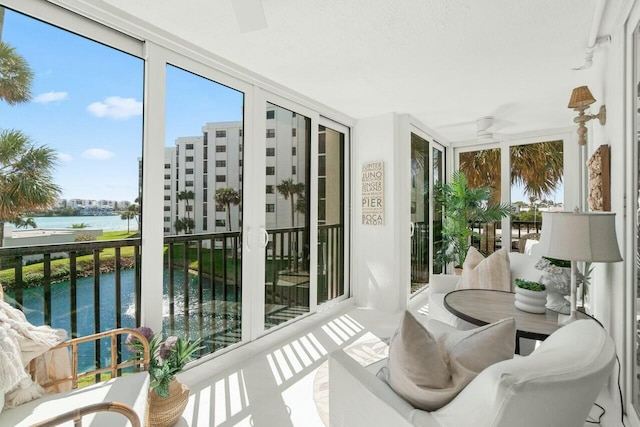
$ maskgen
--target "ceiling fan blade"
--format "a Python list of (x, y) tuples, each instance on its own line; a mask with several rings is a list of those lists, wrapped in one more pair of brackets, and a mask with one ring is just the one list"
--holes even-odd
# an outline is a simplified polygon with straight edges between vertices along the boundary
[(241, 34), (244, 33), (258, 30), (266, 28), (267, 24), (262, 4), (262, 0), (231, 0)]

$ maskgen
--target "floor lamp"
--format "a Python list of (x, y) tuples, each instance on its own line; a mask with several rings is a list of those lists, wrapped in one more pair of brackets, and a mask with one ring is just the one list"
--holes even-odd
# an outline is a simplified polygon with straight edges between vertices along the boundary
[(542, 212), (542, 228), (539, 246), (539, 253), (545, 257), (571, 261), (571, 309), (569, 317), (561, 324), (567, 324), (577, 319), (576, 308), (576, 275), (578, 262), (617, 262), (622, 261), (617, 241), (615, 229), (615, 213), (606, 212)]

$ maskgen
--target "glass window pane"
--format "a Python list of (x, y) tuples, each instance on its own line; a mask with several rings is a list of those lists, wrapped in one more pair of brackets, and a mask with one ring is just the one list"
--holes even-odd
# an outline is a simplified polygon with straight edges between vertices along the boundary
[[(269, 127), (265, 140), (265, 150), (273, 149), (278, 167), (267, 166), (265, 176), (267, 188), (275, 186), (276, 195), (267, 195), (267, 201), (275, 200), (273, 204), (269, 203), (265, 211), (265, 221), (270, 243), (267, 247), (265, 271), (265, 330), (309, 312), (309, 252), (310, 226), (307, 214), (309, 210), (309, 160), (307, 155), (310, 151), (310, 119), (281, 107), (267, 103), (267, 111), (273, 111), (273, 119), (269, 119)], [(291, 156), (291, 147), (295, 144), (298, 148), (298, 156)], [(292, 138), (292, 128), (297, 129), (296, 136)], [(297, 172), (294, 176), (292, 171), (295, 165)]]
[(429, 151), (430, 145), (428, 141), (412, 133), (411, 138), (411, 174), (412, 178), (411, 185), (411, 219), (413, 232), (411, 239), (411, 292), (414, 293), (424, 288), (429, 280), (429, 265), (430, 255), (429, 232)]
[[(6, 301), (14, 300), (22, 306), (28, 320), (35, 325), (47, 324), (66, 330), (68, 336), (82, 336), (119, 327), (135, 327), (140, 321), (137, 268), (141, 259), (134, 254), (139, 245), (139, 211), (142, 146), (144, 61), (118, 50), (7, 9), (0, 8), (4, 15), (2, 26), (2, 41), (11, 47), (14, 63), (21, 63), (19, 75), (31, 75), (31, 79), (15, 79), (10, 75), (0, 75), (3, 89), (0, 101), (0, 145), (4, 154), (0, 168), (0, 190), (4, 203), (12, 197), (11, 215), (0, 218), (0, 244), (14, 255), (24, 246), (43, 251), (20, 258), (0, 256), (1, 267), (10, 279), (3, 282)], [(83, 249), (69, 255), (44, 245), (77, 242)], [(15, 157), (20, 159), (19, 167), (7, 174), (7, 160), (10, 147), (16, 147)], [(128, 246), (117, 249), (96, 240), (118, 240), (132, 237)], [(31, 182), (36, 195), (9, 190), (15, 183), (26, 184)], [(37, 166), (24, 155), (30, 147), (38, 157)], [(94, 360), (93, 354), (84, 354), (85, 349), (80, 350), (81, 363)], [(5, 91), (11, 80), (19, 90)], [(42, 229), (35, 243), (32, 228)], [(22, 265), (28, 263), (29, 275)], [(103, 351), (99, 358), (109, 357)]]
[[(168, 64), (166, 91), (166, 131), (165, 164), (171, 164), (171, 178), (164, 181), (164, 186), (170, 186), (171, 200), (164, 203), (171, 212), (165, 225), (165, 260), (164, 301), (166, 305), (163, 325), (165, 334), (202, 338), (205, 348), (201, 354), (210, 353), (242, 340), (240, 310), (242, 298), (241, 267), (241, 193), (242, 189), (240, 160), (243, 153), (238, 149), (242, 142), (241, 132), (243, 120), (243, 93)], [(210, 160), (216, 163), (215, 173), (204, 173), (204, 166)], [(177, 239), (176, 235), (195, 235), (188, 240)], [(210, 203), (214, 204), (215, 210), (208, 207)]]
[(541, 227), (542, 211), (557, 210), (563, 210), (563, 141), (549, 141), (515, 146), (510, 147), (511, 175), (511, 202), (514, 206), (512, 217), (512, 237), (511, 250), (524, 252), (527, 240), (538, 240)]
[[(501, 203), (501, 151), (498, 147), (494, 149), (489, 149), (460, 153), (459, 158), (460, 163), (459, 170), (465, 174), (470, 187), (474, 188), (479, 187), (489, 187), (491, 190), (491, 203)], [(501, 221), (491, 223), (480, 223), (470, 224), (470, 226), (477, 235), (471, 238), (471, 245), (475, 247), (486, 254), (492, 253), (501, 248), (500, 232), (501, 234)]]
[(319, 304), (343, 295), (345, 291), (344, 278), (344, 163), (345, 134), (322, 125), (319, 129), (319, 141), (323, 147), (323, 151), (318, 153), (318, 256), (318, 277), (317, 300)]
[[(434, 203), (432, 226), (433, 230), (432, 236), (433, 242), (433, 254), (437, 253), (440, 249), (439, 245), (442, 241), (442, 229), (443, 225), (442, 212), (443, 205), (433, 198), (432, 203)], [(432, 151), (433, 157), (433, 169), (432, 173), (433, 181), (433, 186), (443, 182), (445, 174), (445, 155), (444, 151), (438, 148), (434, 147)], [(433, 270), (434, 275), (444, 273), (442, 265), (432, 260)]]

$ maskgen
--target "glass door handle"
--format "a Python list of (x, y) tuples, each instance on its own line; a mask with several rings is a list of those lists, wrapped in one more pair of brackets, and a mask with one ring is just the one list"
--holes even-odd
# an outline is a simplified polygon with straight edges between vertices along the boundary
[(269, 237), (268, 233), (265, 229), (261, 227), (260, 229), (263, 234), (264, 239), (263, 242), (262, 248), (265, 248), (267, 245), (269, 241)]
[(252, 248), (251, 245), (252, 231), (251, 227), (249, 227), (247, 228), (246, 239), (246, 243), (247, 251), (250, 252), (251, 252)]
[(413, 237), (414, 235), (415, 227), (414, 222), (410, 222), (410, 237)]

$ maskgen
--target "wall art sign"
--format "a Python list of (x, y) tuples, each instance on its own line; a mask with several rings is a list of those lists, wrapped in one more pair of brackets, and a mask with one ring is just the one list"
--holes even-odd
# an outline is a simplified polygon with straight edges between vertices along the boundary
[(361, 202), (362, 214), (362, 224), (378, 226), (384, 225), (384, 169), (382, 161), (363, 163), (361, 178), (362, 185), (361, 190), (362, 204)]
[(592, 155), (587, 162), (589, 179), (589, 190), (588, 203), (590, 211), (611, 211), (610, 181), (610, 153), (608, 145), (601, 145)]

